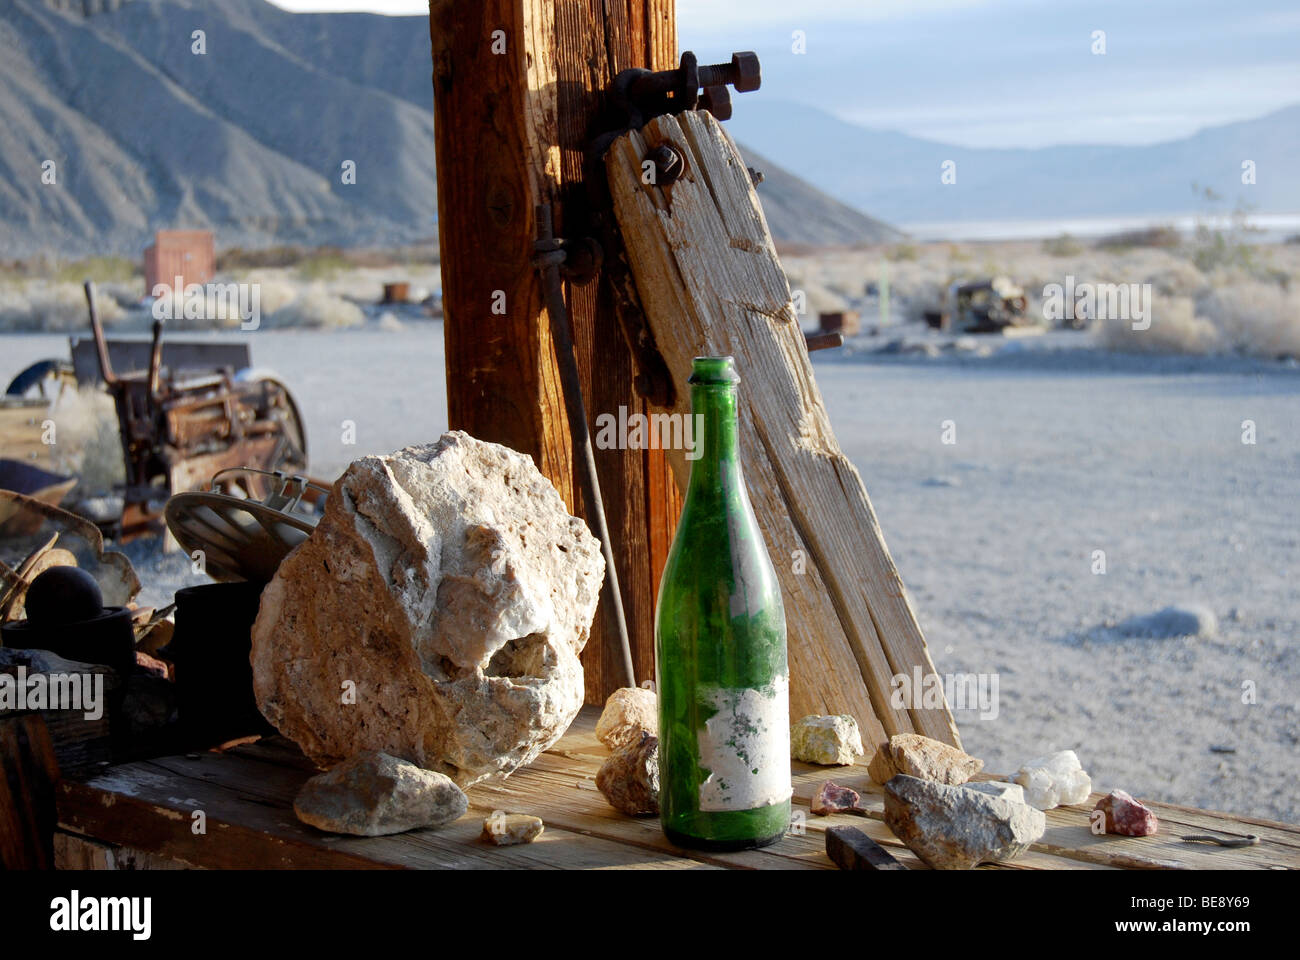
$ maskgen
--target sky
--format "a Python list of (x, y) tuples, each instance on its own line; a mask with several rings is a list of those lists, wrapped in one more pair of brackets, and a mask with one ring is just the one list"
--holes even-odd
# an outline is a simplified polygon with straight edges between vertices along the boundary
[[(1300, 100), (1300, 0), (800, 0), (677, 0), (679, 47), (696, 51), (703, 63), (727, 59), (733, 49), (753, 49), (760, 55), (765, 80), (759, 96), (815, 105), (853, 123), (968, 146), (1039, 146), (1067, 143), (1149, 143), (1186, 136), (1203, 127), (1256, 117)], [(427, 12), (427, 0), (272, 0), (288, 10), (418, 14)]]

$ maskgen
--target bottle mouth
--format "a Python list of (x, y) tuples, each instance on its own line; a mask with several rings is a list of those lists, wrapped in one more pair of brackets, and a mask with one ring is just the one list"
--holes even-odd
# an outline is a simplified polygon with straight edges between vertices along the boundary
[(732, 385), (740, 382), (740, 378), (735, 369), (734, 358), (730, 356), (702, 356), (693, 358), (692, 373), (687, 382), (694, 385)]

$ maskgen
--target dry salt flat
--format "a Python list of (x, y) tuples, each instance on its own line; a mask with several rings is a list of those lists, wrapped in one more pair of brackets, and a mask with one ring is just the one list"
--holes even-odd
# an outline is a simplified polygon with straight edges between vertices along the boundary
[[(1023, 761), (1059, 749), (1075, 749), (1098, 789), (1124, 788), (1136, 796), (1300, 823), (1295, 785), (1300, 768), (1300, 587), (1296, 586), (1300, 509), (1300, 371), (1284, 364), (1233, 359), (1130, 357), (1083, 349), (1011, 348), (983, 357), (968, 352), (929, 357), (849, 353), (816, 357), (817, 378), (841, 444), (861, 472), (941, 673), (997, 674), (997, 718), (957, 712), (965, 746), (993, 771), (1013, 772)], [(330, 477), (356, 456), (434, 439), (447, 427), (441, 325), (412, 322), (400, 330), (264, 331), (251, 334), (254, 362), (283, 376), (304, 409), (317, 474)], [(158, 558), (150, 547), (131, 547), (154, 603), (193, 578), (183, 557)], [(67, 352), (64, 338), (49, 335), (0, 336), (0, 374), (10, 375), (32, 360)], [(1255, 421), (1257, 443), (1242, 444), (1242, 420)], [(1149, 618), (1170, 606), (1187, 607), (1191, 614)], [(344, 444), (345, 420), (355, 423), (356, 444)], [(956, 443), (942, 443), (947, 420), (953, 421)], [(1094, 573), (1097, 550), (1105, 551), (1105, 574)]]

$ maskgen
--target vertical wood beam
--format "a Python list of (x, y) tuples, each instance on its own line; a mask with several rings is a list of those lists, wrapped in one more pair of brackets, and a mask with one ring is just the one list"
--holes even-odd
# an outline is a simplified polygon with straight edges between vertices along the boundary
[[(555, 203), (557, 235), (575, 237), (589, 228), (583, 154), (604, 107), (602, 94), (619, 70), (634, 66), (665, 70), (676, 63), (675, 0), (430, 0), (430, 25), (434, 64), (435, 124), (450, 426), (530, 454), (576, 514), (584, 512), (541, 288), (530, 264), (536, 203)], [(638, 681), (654, 677), (653, 623), (657, 589), (681, 503), (663, 450), (596, 450), (597, 466), (616, 559)], [(592, 432), (599, 414), (650, 412), (633, 388), (633, 361), (617, 324), (612, 286), (602, 277), (596, 284), (568, 288), (568, 309)], [(588, 702), (599, 703), (620, 683), (611, 616), (602, 601), (584, 656)], [(505, 31), (505, 54), (493, 52), (493, 31)], [(506, 314), (491, 312), (496, 290), (505, 293)]]

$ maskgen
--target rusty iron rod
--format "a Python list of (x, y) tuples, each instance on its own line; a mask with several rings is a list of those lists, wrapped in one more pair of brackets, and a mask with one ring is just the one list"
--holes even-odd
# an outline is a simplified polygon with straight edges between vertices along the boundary
[(560, 269), (565, 256), (554, 238), (552, 208), (545, 204), (536, 207), (538, 257), (533, 261), (544, 280), (547, 307), (574, 448), (580, 459), (579, 477), (582, 484), (588, 522), (592, 525), (601, 544), (606, 566), (603, 590), (615, 617), (625, 686), (636, 687), (634, 665), (610, 534), (606, 519), (575, 352), (571, 334)]
[(88, 306), (89, 316), (102, 378), (107, 386), (112, 387), (118, 382), (111, 365), (104, 333), (98, 314), (95, 298), (95, 292), (94, 281), (86, 280), (83, 285)]
[(843, 334), (839, 332), (828, 332), (824, 333), (805, 334), (806, 349), (810, 352), (841, 347), (844, 342)]

